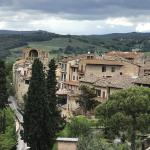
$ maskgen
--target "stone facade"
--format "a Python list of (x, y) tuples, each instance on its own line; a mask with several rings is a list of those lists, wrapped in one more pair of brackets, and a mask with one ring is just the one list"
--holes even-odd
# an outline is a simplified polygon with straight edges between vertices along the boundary
[(28, 89), (31, 76), (32, 70), (32, 66), (34, 59), (38, 58), (42, 61), (45, 71), (46, 71), (48, 67), (48, 63), (49, 59), (48, 53), (38, 49), (34, 49), (28, 48), (23, 50), (23, 57), (19, 60), (14, 63), (13, 68), (13, 83), (16, 95), (15, 94), (18, 103), (21, 104), (25, 103), (24, 102), (23, 98), (25, 94), (26, 94)]

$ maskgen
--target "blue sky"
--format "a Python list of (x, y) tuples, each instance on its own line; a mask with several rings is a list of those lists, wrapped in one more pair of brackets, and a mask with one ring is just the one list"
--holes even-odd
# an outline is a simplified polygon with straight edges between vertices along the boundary
[(143, 0), (145, 1), (139, 0), (0, 0), (0, 29), (19, 30), (44, 30), (57, 33), (64, 34), (103, 34), (121, 32), (121, 33), (128, 32), (150, 32), (150, 0)]

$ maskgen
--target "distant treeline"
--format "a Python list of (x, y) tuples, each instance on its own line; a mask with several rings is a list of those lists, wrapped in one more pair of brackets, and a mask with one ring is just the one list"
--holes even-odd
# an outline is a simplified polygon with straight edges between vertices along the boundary
[[(85, 53), (89, 51), (99, 51), (103, 52), (115, 50), (126, 51), (130, 51), (133, 49), (141, 49), (141, 51), (143, 51), (150, 52), (150, 33), (139, 33), (135, 32), (129, 33), (117, 33), (102, 35), (90, 35), (86, 36), (66, 35), (61, 35), (48, 32), (39, 30), (40, 31), (12, 31), (0, 30), (0, 58), (4, 58), (10, 55), (9, 49), (15, 48), (23, 46), (28, 45), (28, 42), (36, 42), (45, 41), (52, 40), (50, 39), (61, 37), (70, 39), (67, 47), (66, 48), (62, 47), (57, 50), (52, 50), (51, 53), (55, 53), (76, 54), (80, 54)], [(80, 44), (78, 47), (74, 47), (69, 44), (70, 42), (71, 44), (73, 38), (83, 43), (87, 43), (87, 48), (83, 48)], [(101, 49), (97, 49), (98, 46)], [(88, 46), (88, 45), (92, 45), (93, 46)]]
[(26, 45), (28, 45), (28, 42), (41, 41), (43, 41), (52, 40), (50, 39), (55, 38), (59, 36), (59, 35), (56, 34), (43, 31), (37, 31), (33, 32), (20, 32), (9, 34), (9, 32), (4, 34), (5, 33), (0, 33), (0, 57), (3, 58), (9, 55), (9, 49), (10, 49)]

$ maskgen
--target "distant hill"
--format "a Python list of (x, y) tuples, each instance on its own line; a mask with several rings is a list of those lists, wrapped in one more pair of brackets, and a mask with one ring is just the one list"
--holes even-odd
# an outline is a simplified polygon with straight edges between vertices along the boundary
[(20, 52), (21, 47), (36, 47), (44, 49), (48, 51), (52, 54), (75, 54), (84, 53), (90, 51), (100, 53), (100, 54), (104, 52), (113, 50), (128, 51), (132, 51), (130, 50), (137, 48), (142, 50), (140, 51), (146, 51), (150, 52), (150, 33), (139, 33), (135, 32), (129, 33), (116, 33), (101, 35), (84, 35), (80, 36), (74, 35), (61, 35), (40, 30), (36, 31), (18, 31), (4, 30), (0, 30), (0, 57), (3, 58), (10, 56), (11, 56), (12, 52), (17, 54), (17, 57)]
[(44, 41), (51, 40), (53, 38), (59, 37), (57, 36), (59, 35), (52, 33), (51, 33), (44, 31), (12, 31), (4, 30), (0, 30), (0, 57), (4, 57), (3, 58), (9, 55), (10, 53), (9, 51), (10, 49), (22, 46), (28, 45), (28, 42), (40, 41)]

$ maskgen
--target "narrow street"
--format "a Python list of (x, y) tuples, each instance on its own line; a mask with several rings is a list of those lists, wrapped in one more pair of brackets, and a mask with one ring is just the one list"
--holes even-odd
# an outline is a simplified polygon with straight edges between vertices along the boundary
[(26, 150), (30, 148), (28, 148), (26, 142), (25, 144), (23, 140), (21, 140), (20, 130), (21, 131), (23, 129), (21, 124), (23, 123), (23, 118), (22, 114), (18, 111), (18, 107), (16, 101), (16, 99), (14, 97), (10, 96), (8, 100), (10, 103), (9, 105), (10, 107), (14, 112), (16, 116), (16, 130), (18, 137), (18, 141), (17, 150)]

